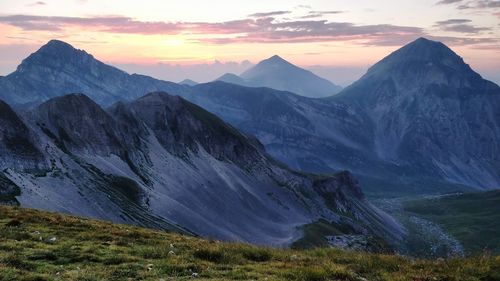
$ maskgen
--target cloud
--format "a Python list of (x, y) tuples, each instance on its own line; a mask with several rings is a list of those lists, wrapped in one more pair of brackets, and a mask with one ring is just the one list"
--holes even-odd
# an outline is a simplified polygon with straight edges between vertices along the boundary
[(42, 6), (46, 5), (46, 2), (40, 1), (36, 1), (38, 2), (34, 2), (27, 5), (28, 6), (32, 6), (30, 7), (37, 6)]
[(462, 37), (442, 36), (430, 36), (426, 38), (433, 40), (442, 42), (449, 45), (460, 46), (465, 46), (470, 45), (474, 46), (484, 44), (497, 44), (500, 42), (499, 39), (495, 38), (489, 38), (475, 37), (477, 38), (466, 36), (468, 37)]
[(256, 18), (272, 17), (273, 16), (283, 15), (291, 13), (291, 11), (274, 11), (272, 12), (268, 12), (258, 13), (250, 14), (249, 17)]
[[(306, 20), (278, 19), (258, 13), (257, 17), (221, 22), (181, 22), (141, 21), (125, 16), (68, 17), (56, 16), (14, 15), (0, 16), (0, 23), (8, 24), (29, 31), (35, 30), (48, 31), (60, 31), (73, 32), (72, 28), (78, 28), (88, 31), (108, 33), (154, 35), (167, 35), (186, 34), (188, 42), (214, 44), (247, 43), (290, 43), (352, 41), (358, 44), (374, 46), (399, 46), (422, 36), (427, 36), (425, 30), (419, 27), (394, 25), (390, 24), (360, 25), (347, 22), (333, 22), (326, 20)], [(488, 29), (469, 25), (470, 21), (466, 19), (452, 19), (438, 22), (435, 24), (444, 30), (471, 34)], [(462, 43), (477, 44), (482, 40), (463, 40)], [(322, 11), (322, 13), (336, 13), (340, 11)], [(277, 11), (269, 13), (283, 13), (286, 11)]]
[(130, 73), (138, 73), (148, 75), (160, 79), (176, 82), (181, 81), (187, 78), (191, 79), (197, 82), (208, 82), (216, 79), (226, 73), (232, 73), (239, 74), (253, 66), (253, 64), (248, 61), (236, 62), (232, 61), (226, 62), (221, 62), (216, 60), (214, 61), (205, 63), (189, 64), (184, 64), (180, 61), (163, 62), (155, 64), (121, 64), (113, 63), (111, 64)]
[(344, 13), (344, 11), (309, 11), (309, 13), (308, 14), (301, 17), (299, 18), (305, 19), (314, 18), (318, 18), (322, 17), (326, 15), (337, 14)]
[(496, 0), (479, 0), (481, 1), (476, 1), (476, 7), (479, 8), (499, 8), (500, 6), (500, 1)]
[(453, 4), (455, 3), (462, 2), (462, 0), (442, 0), (436, 3), (439, 5)]
[(260, 17), (213, 23), (205, 22), (155, 22), (139, 21), (128, 17), (120, 16), (83, 17), (40, 16), (30, 15), (9, 15), (0, 17), (0, 23), (8, 24), (26, 30), (62, 31), (72, 27), (99, 32), (133, 34), (154, 35), (152, 34), (173, 35), (182, 33), (194, 35), (196, 41), (217, 44), (240, 42), (250, 43), (259, 42), (263, 43), (280, 42), (316, 42), (354, 40), (369, 40), (374, 38), (387, 37), (411, 36), (416, 37), (423, 34), (423, 30), (419, 27), (401, 26), (387, 24), (369, 25), (357, 25), (346, 22), (330, 22), (326, 20), (277, 20), (273, 17)]
[(436, 22), (437, 25), (447, 25), (462, 24), (469, 23), (472, 21), (468, 19), (448, 19), (450, 20), (440, 21)]
[(472, 1), (456, 0), (442, 0), (436, 3), (439, 5), (454, 4), (460, 4), (456, 7), (461, 10), (468, 9), (482, 9), (495, 8), (499, 8), (500, 6), (500, 0), (476, 0)]
[(313, 8), (309, 5), (298, 5), (293, 8), (295, 9), (311, 9)]
[(491, 30), (490, 28), (480, 27), (476, 27), (470, 24), (471, 20), (467, 19), (448, 19), (450, 20), (440, 21), (436, 22), (435, 27), (439, 27), (442, 30), (450, 32), (454, 32), (472, 34), (476, 34), (482, 32), (482, 31)]

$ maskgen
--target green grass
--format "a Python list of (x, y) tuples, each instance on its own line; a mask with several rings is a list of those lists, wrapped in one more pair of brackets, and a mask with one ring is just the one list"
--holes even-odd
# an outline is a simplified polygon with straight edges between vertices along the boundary
[[(453, 259), (432, 261), (406, 258), (400, 256), (351, 252), (325, 248), (319, 248), (302, 251), (259, 247), (236, 243), (226, 243), (177, 234), (62, 215), (15, 207), (0, 206), (0, 280), (178, 280), (194, 279), (193, 272), (198, 280), (281, 280), (313, 281), (342, 280), (476, 280), (500, 280), (500, 257), (482, 256), (465, 259)], [(51, 237), (56, 237), (56, 241), (50, 241)]]
[(328, 241), (326, 237), (327, 236), (342, 235), (348, 233), (352, 233), (355, 231), (349, 225), (345, 224), (334, 224), (327, 221), (323, 219), (306, 225), (302, 227), (303, 236), (292, 244), (292, 248), (297, 249), (307, 249), (317, 247), (324, 247), (329, 245)]
[(500, 255), (500, 191), (492, 191), (481, 193), (473, 193), (440, 197), (433, 199), (416, 200), (407, 202), (404, 207), (407, 212), (410, 212), (436, 223), (462, 243), (467, 254), (481, 253), (485, 251), (489, 251), (493, 254)]

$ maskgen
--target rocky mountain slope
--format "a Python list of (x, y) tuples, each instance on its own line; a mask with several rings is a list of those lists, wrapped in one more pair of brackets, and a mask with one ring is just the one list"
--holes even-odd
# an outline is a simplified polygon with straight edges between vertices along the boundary
[(316, 75), (311, 72), (296, 66), (276, 55), (260, 62), (256, 65), (246, 71), (239, 76), (229, 73), (224, 75), (216, 80), (250, 87), (267, 87), (284, 91), (289, 91), (302, 96), (313, 98), (317, 98), (331, 96), (339, 92), (342, 88), (336, 85), (331, 82)]
[[(499, 86), (483, 79), (468, 66), (459, 57), (443, 44), (423, 39), (419, 39), (384, 59), (369, 70), (363, 78), (332, 98), (312, 99), (273, 89), (238, 86), (219, 81), (193, 86), (179, 86), (145, 77), (140, 78), (153, 81), (152, 85), (173, 88), (172, 94), (177, 94), (214, 113), (230, 124), (250, 135), (255, 135), (272, 156), (296, 169), (312, 172), (328, 173), (347, 169), (356, 174), (365, 188), (380, 195), (403, 193), (436, 193), (460, 189), (491, 189), (500, 186), (498, 151), (499, 139)], [(67, 77), (80, 93), (92, 88), (98, 93), (110, 83), (116, 85), (135, 85), (135, 76), (125, 75), (121, 83), (83, 79), (80, 73), (84, 73), (83, 77), (92, 76), (87, 65)], [(25, 89), (27, 83), (9, 78), (21, 74), (17, 71), (0, 81), (0, 89), (15, 88), (23, 92), (9, 91), (0, 92), (11, 103), (25, 95), (36, 97), (46, 87), (57, 88), (57, 83), (37, 84), (37, 88)], [(132, 88), (116, 88), (108, 97), (116, 100), (131, 96), (140, 96), (139, 92), (148, 86)], [(52, 65), (67, 65), (63, 60), (44, 65), (51, 74), (61, 72)], [(82, 52), (64, 44), (67, 53), (74, 52), (77, 58)], [(20, 69), (44, 68), (41, 66), (19, 66)], [(60, 45), (50, 43), (40, 50)], [(101, 62), (86, 62), (92, 65), (101, 65)], [(34, 81), (42, 80), (39, 72)], [(31, 60), (26, 59), (23, 64), (31, 64)], [(34, 57), (42, 56), (35, 53)]]
[(251, 89), (220, 83), (197, 85), (198, 94), (189, 98), (241, 129), (257, 136), (272, 155), (298, 169), (323, 172), (339, 169), (349, 169), (358, 174), (368, 186), (374, 189), (411, 190), (426, 192), (472, 188), (487, 189), (500, 187), (499, 161), (500, 127), (500, 88), (494, 83), (484, 80), (457, 55), (443, 44), (421, 38), (390, 55), (374, 66), (358, 81), (335, 96), (317, 101), (267, 89)]
[(25, 59), (14, 72), (0, 79), (0, 98), (12, 105), (21, 104), (37, 104), (50, 98), (74, 92), (86, 92), (92, 99), (101, 104), (111, 104), (118, 100), (130, 100), (142, 96), (146, 93), (159, 90), (168, 91), (174, 94), (180, 91), (188, 91), (189, 87), (180, 85), (170, 82), (161, 81), (150, 77), (136, 74), (130, 75), (123, 71), (98, 61), (91, 55), (82, 50), (77, 50), (67, 43), (57, 40), (52, 40)]
[[(0, 140), (9, 140), (11, 132), (18, 127), (25, 128), (24, 137), (30, 140), (32, 151), (25, 151), (26, 142), (10, 142), (9, 152), (0, 154), (2, 191), (9, 187), (5, 196), (11, 204), (13, 199), (23, 206), (87, 216), (119, 222), (180, 231), (220, 239), (283, 246), (289, 245), (301, 236), (300, 227), (322, 219), (346, 233), (353, 233), (390, 241), (400, 239), (405, 232), (394, 220), (366, 201), (355, 180), (348, 172), (328, 177), (297, 173), (269, 157), (257, 140), (242, 134), (209, 112), (183, 99), (159, 91), (129, 102), (120, 102), (105, 110), (85, 95), (74, 94), (53, 98), (30, 110), (19, 117), (8, 105), (4, 105), (10, 114), (1, 115), (1, 122), (5, 125)], [(28, 152), (31, 157), (26, 165), (11, 165), (12, 159), (23, 159)], [(31, 158), (38, 160), (36, 170), (24, 168), (32, 163)]]
[(373, 138), (373, 147), (379, 159), (403, 166), (408, 166), (423, 174), (437, 174), (452, 182), (487, 188), (500, 188), (500, 87), (492, 82), (485, 80), (475, 72), (456, 54), (442, 43), (420, 38), (390, 55), (369, 69), (366, 75), (338, 95), (334, 100), (347, 105), (356, 110), (357, 114), (367, 114), (374, 125), (370, 133)]

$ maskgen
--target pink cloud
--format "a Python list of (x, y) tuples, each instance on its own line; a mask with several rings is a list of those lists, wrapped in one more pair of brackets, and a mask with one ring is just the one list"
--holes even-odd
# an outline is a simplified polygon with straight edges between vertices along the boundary
[(216, 38), (201, 38), (200, 41), (219, 44), (237, 42), (314, 42), (346, 40), (354, 40), (362, 37), (368, 39), (375, 37), (388, 36), (411, 35), (415, 37), (422, 35), (424, 31), (418, 27), (399, 26), (386, 24), (374, 25), (359, 25), (343, 22), (331, 22), (324, 20), (297, 20), (279, 21), (272, 17), (257, 17), (216, 23), (202, 22), (157, 22), (139, 21), (125, 16), (82, 17), (40, 16), (28, 15), (9, 15), (0, 17), (0, 22), (18, 27), (24, 30), (34, 30), (57, 31), (63, 30), (69, 27), (78, 27), (102, 32), (113, 33), (140, 34), (148, 35), (157, 34), (172, 34), (188, 33), (201, 35), (205, 34), (216, 35)]
[[(184, 33), (195, 35), (191, 40), (198, 42), (213, 44), (246, 43), (289, 43), (312, 42), (354, 41), (360, 44), (371, 45), (396, 46), (403, 44), (421, 36), (428, 36), (422, 28), (418, 27), (393, 25), (389, 24), (359, 25), (347, 22), (332, 22), (325, 20), (278, 20), (270, 16), (259, 17), (265, 13), (259, 13), (257, 17), (221, 22), (174, 22), (152, 21), (140, 21), (129, 17), (121, 16), (75, 17), (20, 15), (12, 15), (0, 16), (0, 22), (26, 30), (63, 31), (73, 27), (96, 32), (153, 35), (173, 35)], [(482, 43), (486, 40), (490, 43), (498, 39), (488, 39), (460, 38), (454, 37), (452, 41), (461, 44), (473, 44)], [(281, 11), (272, 13), (285, 13)]]

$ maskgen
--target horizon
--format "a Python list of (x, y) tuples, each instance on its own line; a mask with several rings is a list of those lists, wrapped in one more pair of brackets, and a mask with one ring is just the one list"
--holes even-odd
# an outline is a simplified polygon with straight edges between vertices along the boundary
[[(192, 0), (166, 4), (161, 1), (152, 1), (139, 5), (130, 1), (121, 1), (119, 5), (113, 5), (111, 1), (23, 1), (3, 1), (0, 5), (0, 29), (3, 35), (0, 44), (0, 75), (6, 75), (14, 71), (21, 61), (51, 39), (61, 40), (86, 51), (102, 61), (131, 73), (138, 73), (169, 81), (178, 82), (189, 79), (199, 82), (210, 82), (225, 73), (233, 73), (238, 75), (260, 61), (275, 55), (344, 87), (359, 79), (370, 66), (404, 45), (420, 37), (443, 42), (464, 59), (472, 68), (486, 79), (500, 84), (500, 1), (471, 1), (453, 0), (403, 1), (397, 4), (386, 1), (375, 3), (368, 1), (358, 1), (354, 4), (347, 1), (305, 1), (288, 1), (284, 3), (235, 3), (225, 0), (215, 1), (210, 5)], [(218, 11), (217, 7), (224, 7), (232, 13)], [(197, 3), (198, 10), (190, 9)], [(397, 8), (398, 14), (390, 12)]]

